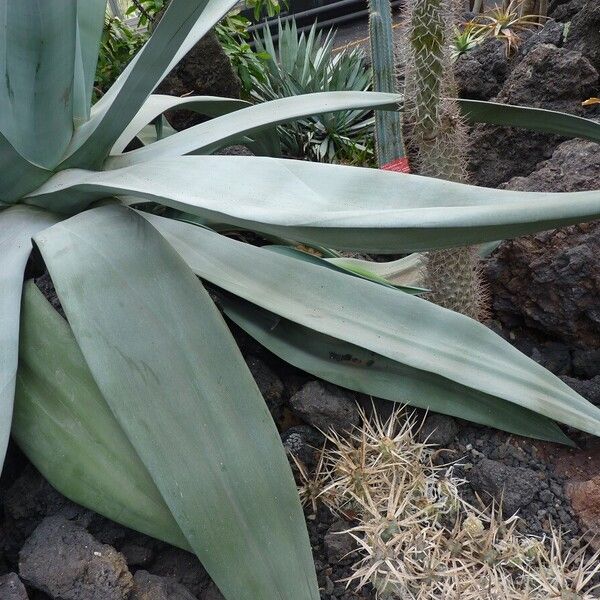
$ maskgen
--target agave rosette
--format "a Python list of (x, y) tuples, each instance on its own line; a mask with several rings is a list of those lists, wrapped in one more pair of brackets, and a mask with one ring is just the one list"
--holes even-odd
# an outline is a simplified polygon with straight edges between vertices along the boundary
[[(213, 98), (169, 98), (151, 93), (177, 62), (235, 4), (235, 0), (174, 0), (153, 35), (109, 91), (92, 107), (92, 88), (106, 0), (0, 1), (2, 27), (0, 105), (0, 458), (4, 455), (10, 433), (49, 481), (66, 496), (123, 524), (197, 553), (227, 600), (305, 599), (319, 597), (309, 542), (293, 478), (275, 426), (223, 318), (200, 279), (219, 287), (225, 312), (265, 346), (289, 362), (337, 384), (388, 399), (421, 406), (541, 439), (568, 442), (554, 421), (600, 434), (600, 411), (481, 324), (416, 297), (418, 256), (380, 266), (339, 258), (308, 258), (298, 251), (252, 246), (217, 233), (222, 227), (247, 229), (277, 240), (340, 249), (395, 253), (488, 242), (600, 217), (600, 192), (541, 194), (491, 190), (377, 170), (308, 163), (265, 156), (235, 157), (210, 155), (233, 142), (249, 144), (259, 153), (276, 155), (275, 125), (337, 110), (397, 109), (399, 96), (362, 92), (320, 93), (251, 106), (237, 100)], [(464, 114), (471, 120), (520, 125), (599, 141), (600, 125), (578, 118), (539, 110), (463, 101)], [(34, 244), (45, 262), (68, 320), (63, 319), (24, 275)], [(215, 118), (180, 133), (163, 126), (163, 112), (180, 107), (201, 112)], [(140, 210), (148, 202), (165, 209), (162, 216)], [(125, 151), (136, 136), (146, 145)]]

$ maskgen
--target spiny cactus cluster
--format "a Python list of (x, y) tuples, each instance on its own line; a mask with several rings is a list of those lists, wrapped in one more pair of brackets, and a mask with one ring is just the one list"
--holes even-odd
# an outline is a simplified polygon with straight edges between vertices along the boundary
[(597, 597), (600, 550), (594, 553), (583, 540), (574, 540), (571, 546), (555, 528), (543, 539), (520, 532), (520, 520), (516, 515), (505, 519), (494, 505), (475, 507), (465, 501), (459, 492), (463, 481), (456, 476), (454, 464), (440, 465), (441, 450), (422, 440), (417, 419), (396, 409), (388, 419), (383, 419), (375, 412), (369, 417), (361, 410), (362, 424), (345, 437), (330, 432), (315, 469), (312, 473), (296, 458), (300, 495), (306, 507), (316, 513), (321, 503), (355, 524), (348, 532), (356, 542), (356, 562), (346, 584), (359, 589), (370, 583), (376, 588), (378, 600), (592, 600)]
[[(405, 117), (412, 133), (411, 145), (414, 149), (415, 157), (411, 164), (419, 174), (457, 182), (467, 182), (467, 133), (456, 102), (448, 98), (456, 98), (456, 87), (452, 72), (450, 50), (451, 31), (454, 15), (452, 0), (408, 0), (409, 16), (405, 37), (406, 51)], [(428, 253), (426, 286), (432, 290), (428, 297), (432, 302), (480, 320), (484, 315), (485, 298), (477, 249), (470, 247)]]

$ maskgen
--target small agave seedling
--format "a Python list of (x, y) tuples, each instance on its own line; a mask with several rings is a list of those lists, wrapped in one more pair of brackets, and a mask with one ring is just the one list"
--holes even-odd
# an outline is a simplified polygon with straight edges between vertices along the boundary
[[(237, 100), (199, 97), (179, 98), (151, 95), (156, 86), (183, 56), (235, 4), (235, 0), (174, 0), (148, 41), (105, 95), (91, 107), (92, 88), (106, 0), (0, 0), (0, 249), (0, 454), (3, 458), (10, 433), (50, 483), (69, 498), (120, 523), (195, 552), (228, 600), (315, 600), (319, 597), (310, 545), (294, 481), (275, 426), (223, 318), (197, 276), (221, 289), (224, 312), (264, 345), (289, 362), (334, 383), (393, 401), (401, 401), (534, 437), (568, 442), (553, 419), (599, 435), (600, 411), (481, 324), (415, 296), (411, 280), (415, 259), (374, 266), (338, 258), (324, 260), (292, 249), (299, 245), (378, 253), (418, 252), (486, 242), (600, 218), (600, 193), (542, 194), (492, 190), (398, 173), (264, 157), (209, 156), (218, 149), (241, 141), (259, 152), (277, 154), (272, 127), (291, 120), (339, 110), (396, 109), (402, 99), (395, 95), (357, 92), (313, 94), (251, 106)], [(600, 141), (600, 124), (558, 113), (462, 100), (462, 110), (470, 120), (517, 125)], [(62, 318), (23, 274), (34, 244), (52, 278), (67, 320)], [(216, 118), (179, 133), (165, 125), (162, 114), (182, 107)], [(260, 248), (217, 233), (223, 225), (257, 232), (277, 244)], [(130, 141), (137, 137), (141, 147), (128, 151)]]

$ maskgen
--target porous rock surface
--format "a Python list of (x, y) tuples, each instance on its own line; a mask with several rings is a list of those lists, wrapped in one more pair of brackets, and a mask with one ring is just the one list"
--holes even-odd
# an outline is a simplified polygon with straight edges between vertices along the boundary
[(489, 100), (499, 93), (510, 71), (510, 61), (505, 50), (505, 44), (499, 40), (490, 39), (464, 54), (457, 59), (455, 66), (455, 75), (461, 97), (477, 100)]
[(306, 384), (295, 394), (290, 398), (290, 405), (293, 411), (313, 426), (325, 432), (331, 429), (339, 431), (348, 431), (359, 422), (359, 415), (354, 396), (348, 391), (333, 385), (318, 381), (313, 381)]
[(336, 564), (347, 559), (356, 548), (356, 542), (348, 532), (354, 525), (350, 522), (342, 520), (335, 521), (324, 536), (324, 546), (328, 559), (331, 564)]
[(34, 587), (47, 593), (52, 597), (64, 600), (127, 600), (134, 581), (123, 556), (111, 547), (98, 542), (83, 528), (68, 520), (58, 516), (46, 517), (32, 534), (23, 547), (20, 554), (19, 573), (24, 580)]
[[(551, 231), (504, 242), (487, 263), (486, 273), (490, 286), (494, 318), (505, 332), (516, 332), (522, 350), (558, 374), (589, 381), (600, 374), (600, 307), (598, 300), (600, 293), (600, 222), (595, 222)], [(597, 144), (580, 140), (572, 140), (560, 145), (549, 160), (541, 163), (531, 175), (512, 179), (506, 185), (507, 189), (529, 191), (566, 192), (600, 189), (600, 152)]]
[(202, 600), (224, 600), (224, 598), (214, 583), (211, 583), (207, 589), (202, 596)]
[(15, 573), (9, 573), (3, 576), (0, 576), (0, 600), (29, 600), (25, 587), (19, 578)]
[(600, 550), (600, 474), (584, 481), (575, 480), (567, 483), (566, 490), (568, 496), (580, 522), (582, 528), (591, 544), (596, 550)]
[[(458, 461), (454, 471), (456, 475), (465, 479), (467, 483), (462, 488), (461, 495), (474, 506), (489, 505), (492, 498), (499, 500), (504, 495), (503, 515), (507, 517), (517, 509), (521, 520), (518, 525), (521, 531), (538, 536), (548, 533), (551, 526), (560, 527), (567, 540), (577, 538), (580, 533), (575, 514), (565, 490), (565, 480), (570, 478), (569, 474), (554, 467), (554, 456), (563, 451), (562, 447), (515, 436), (500, 431), (474, 425), (463, 423), (455, 443), (449, 446), (452, 452), (441, 456), (444, 462)], [(524, 489), (520, 490), (511, 480), (523, 485)]]
[(501, 462), (484, 458), (471, 471), (469, 477), (470, 484), (474, 490), (483, 494), (489, 494), (503, 507), (505, 516), (510, 516), (530, 504), (540, 489), (540, 479), (537, 473), (527, 468), (507, 466)]
[(174, 580), (150, 574), (147, 571), (139, 570), (135, 573), (134, 580), (133, 590), (129, 600), (197, 600), (185, 587)]
[(596, 0), (586, 0), (581, 3), (579, 10), (571, 18), (565, 44), (567, 48), (578, 51), (587, 56), (596, 69), (600, 70), (600, 3)]
[[(586, 112), (580, 103), (595, 94), (599, 83), (598, 72), (589, 60), (580, 52), (558, 47), (552, 44), (541, 43), (534, 46), (513, 69), (494, 101), (562, 111), (583, 116)], [(550, 158), (555, 148), (564, 139), (550, 134), (494, 126), (478, 125), (473, 129), (470, 141), (470, 169), (476, 184), (488, 187), (496, 187), (513, 177), (529, 175), (540, 161)]]
[(210, 581), (208, 574), (195, 555), (183, 550), (171, 547), (168, 547), (158, 553), (154, 561), (147, 569), (153, 574), (173, 580), (182, 585), (195, 597), (200, 597), (203, 591), (208, 585)]
[(439, 446), (444, 447), (454, 441), (459, 429), (455, 419), (446, 415), (431, 413), (425, 419), (419, 431), (418, 436), (419, 441)]

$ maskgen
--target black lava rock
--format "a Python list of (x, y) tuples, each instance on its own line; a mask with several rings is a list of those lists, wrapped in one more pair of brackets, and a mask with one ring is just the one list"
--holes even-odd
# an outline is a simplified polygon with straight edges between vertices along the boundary
[(313, 381), (304, 385), (290, 400), (290, 405), (294, 412), (307, 422), (325, 432), (331, 429), (339, 431), (345, 431), (350, 430), (359, 423), (359, 413), (357, 408), (355, 396), (349, 392), (338, 387), (318, 381)]
[(134, 585), (132, 594), (128, 600), (198, 600), (184, 586), (171, 579), (153, 575), (143, 570), (138, 570), (134, 577)]
[(0, 600), (28, 600), (28, 595), (24, 585), (15, 573), (10, 573), (0, 577)]
[(470, 483), (473, 489), (482, 495), (489, 494), (499, 502), (501, 502), (506, 516), (512, 515), (520, 509), (526, 506), (534, 499), (540, 488), (540, 481), (536, 473), (530, 469), (518, 467), (511, 467), (497, 461), (484, 458), (471, 470), (469, 477)]
[(110, 546), (101, 544), (83, 528), (61, 517), (45, 518), (24, 545), (20, 553), (19, 574), (31, 586), (62, 600), (126, 600), (131, 592), (133, 580), (123, 556)]

